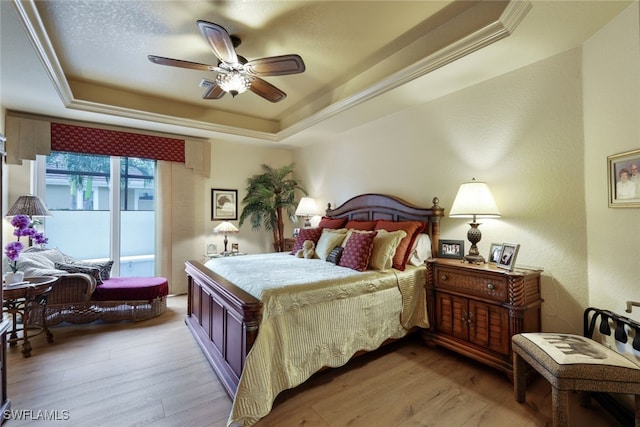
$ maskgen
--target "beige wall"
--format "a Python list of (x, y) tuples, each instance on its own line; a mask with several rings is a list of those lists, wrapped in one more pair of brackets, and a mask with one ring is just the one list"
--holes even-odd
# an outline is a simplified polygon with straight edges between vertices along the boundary
[[(640, 261), (638, 248), (640, 244), (640, 208), (615, 209), (607, 207), (607, 155), (640, 149), (640, 8), (638, 2), (634, 2), (631, 6), (585, 43), (583, 58), (585, 145), (585, 181), (587, 216), (589, 295), (589, 303), (594, 306), (605, 307), (617, 312), (623, 312), (627, 300), (640, 301)], [(640, 309), (635, 308), (629, 316), (640, 321)]]
[[(585, 307), (595, 304), (621, 312), (624, 299), (637, 299), (638, 269), (633, 266), (630, 254), (640, 235), (639, 210), (615, 211), (607, 208), (606, 155), (639, 146), (638, 63), (638, 7), (636, 3), (587, 45), (585, 62), (585, 114), (587, 125), (583, 123), (582, 49), (575, 49), (417, 107), (405, 110), (336, 136), (332, 141), (298, 149), (294, 158), (306, 175), (311, 193), (322, 202), (340, 203), (359, 193), (374, 192), (394, 194), (418, 204), (429, 206), (432, 197), (438, 196), (443, 207), (450, 208), (459, 184), (473, 177), (489, 183), (503, 216), (498, 220), (484, 220), (480, 251), (486, 255), (491, 242), (513, 242), (522, 244), (517, 264), (543, 267), (543, 329), (582, 333), (581, 316)], [(468, 226), (462, 219), (446, 219), (442, 225), (442, 238), (465, 239)], [(602, 61), (604, 51), (608, 60)]]
[[(246, 194), (247, 179), (255, 174), (262, 173), (261, 165), (265, 164), (277, 168), (291, 163), (293, 158), (291, 150), (254, 145), (239, 145), (235, 143), (220, 141), (213, 141), (211, 150), (212, 156), (212, 170), (211, 177), (205, 184), (205, 190), (202, 196), (205, 201), (201, 209), (195, 211), (199, 216), (205, 219), (197, 244), (198, 249), (197, 253), (202, 259), (207, 243), (215, 243), (220, 252), (223, 248), (224, 236), (212, 234), (212, 230), (221, 221), (211, 221), (211, 197), (210, 193), (212, 188), (227, 189), (238, 189), (238, 219), (242, 209), (242, 200)], [(259, 231), (253, 231), (250, 222), (245, 222), (237, 235), (229, 235), (229, 250), (231, 242), (238, 243), (241, 252), (258, 253), (273, 251), (273, 241), (272, 234), (263, 228)], [(292, 224), (286, 224), (286, 234), (292, 234)], [(239, 226), (239, 221), (232, 221), (234, 225)]]

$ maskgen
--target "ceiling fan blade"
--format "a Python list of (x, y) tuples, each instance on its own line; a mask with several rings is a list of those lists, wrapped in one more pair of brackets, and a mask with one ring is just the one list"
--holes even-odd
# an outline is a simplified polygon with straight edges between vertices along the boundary
[(219, 99), (223, 97), (226, 93), (216, 82), (205, 80), (206, 84), (208, 84), (208, 87), (202, 97), (204, 99)]
[(251, 77), (252, 82), (249, 90), (269, 101), (275, 103), (280, 101), (286, 98), (286, 94), (276, 87), (266, 81), (256, 77)]
[(265, 76), (275, 76), (301, 73), (305, 71), (306, 68), (301, 56), (294, 54), (289, 55), (275, 56), (258, 59), (247, 62), (244, 67), (247, 72), (254, 75)]
[(238, 61), (237, 55), (231, 38), (227, 31), (222, 27), (216, 24), (198, 19), (197, 23), (200, 29), (202, 35), (209, 44), (216, 56), (223, 62), (230, 64), (236, 64)]
[(211, 65), (204, 64), (181, 60), (162, 57), (152, 55), (148, 55), (148, 59), (153, 63), (160, 65), (162, 65), (178, 67), (204, 71), (217, 71), (218, 67)]

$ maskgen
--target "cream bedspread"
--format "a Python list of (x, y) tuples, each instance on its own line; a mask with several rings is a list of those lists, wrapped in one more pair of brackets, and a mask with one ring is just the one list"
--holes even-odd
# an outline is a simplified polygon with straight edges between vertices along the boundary
[(424, 267), (407, 266), (407, 271), (390, 270), (386, 272), (369, 271), (359, 272), (320, 260), (296, 258), (287, 254), (278, 253), (213, 259), (207, 262), (206, 266), (262, 301), (263, 315), (257, 339), (247, 357), (227, 425), (251, 426), (270, 412), (274, 400), (281, 391), (298, 386), (323, 367), (336, 367), (344, 365), (358, 350), (376, 350), (387, 338), (401, 338), (413, 326), (428, 327), (425, 289), (426, 271)]

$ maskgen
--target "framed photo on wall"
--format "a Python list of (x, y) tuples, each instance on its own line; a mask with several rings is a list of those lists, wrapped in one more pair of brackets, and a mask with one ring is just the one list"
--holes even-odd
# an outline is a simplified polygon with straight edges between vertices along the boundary
[(502, 249), (502, 244), (500, 243), (491, 243), (488, 259), (489, 264), (490, 263), (495, 264), (500, 260)]
[(502, 245), (501, 254), (497, 264), (498, 267), (512, 271), (515, 266), (515, 262), (519, 248), (520, 244), (508, 243), (503, 243)]
[(464, 255), (464, 240), (439, 240), (438, 255), (441, 258), (462, 259)]
[(219, 189), (211, 189), (211, 220), (237, 220), (237, 190)]
[(612, 155), (607, 157), (608, 163), (608, 181), (609, 207), (640, 207), (640, 174), (639, 170), (640, 164), (640, 149)]

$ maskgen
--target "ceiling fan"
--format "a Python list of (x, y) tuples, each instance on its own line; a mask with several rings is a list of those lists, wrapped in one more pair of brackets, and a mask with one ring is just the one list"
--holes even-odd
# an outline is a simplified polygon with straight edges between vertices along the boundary
[(278, 102), (286, 98), (286, 93), (261, 78), (265, 76), (276, 76), (301, 73), (305, 71), (305, 65), (301, 57), (295, 54), (268, 57), (248, 61), (236, 53), (235, 48), (240, 45), (240, 39), (228, 33), (222, 26), (198, 19), (197, 23), (203, 37), (209, 44), (219, 61), (217, 66), (204, 64), (152, 55), (148, 55), (148, 59), (153, 63), (163, 65), (206, 71), (214, 71), (218, 73), (214, 82), (203, 78), (200, 86), (208, 88), (203, 95), (203, 99), (221, 99), (225, 93), (229, 93), (234, 97), (239, 94), (249, 90), (271, 102)]

